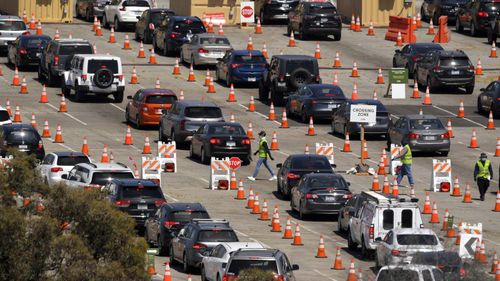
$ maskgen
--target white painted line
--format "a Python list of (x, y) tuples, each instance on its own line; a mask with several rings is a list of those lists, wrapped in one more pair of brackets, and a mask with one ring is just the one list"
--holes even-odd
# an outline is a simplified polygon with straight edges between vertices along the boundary
[[(494, 155), (494, 153), (493, 153), (479, 149), (480, 148), (472, 148), (470, 149), (474, 149), (485, 153), (490, 155)], [(468, 145), (462, 142), (458, 141), (456, 142), (460, 144), (461, 144), (467, 147), (468, 147)]]
[(273, 151), (280, 154), (281, 154), (285, 156), (289, 156), (290, 154), (277, 150), (278, 151)]
[(210, 182), (204, 178), (199, 178), (200, 180), (208, 184)]
[(486, 238), (485, 239), (483, 235), (483, 239), (492, 243), (498, 246), (500, 246), (500, 244), (492, 240)]
[(333, 281), (339, 281), (335, 279), (331, 277), (330, 277), (327, 275), (323, 273), (316, 269), (314, 269), (314, 272), (318, 273), (319, 275), (323, 276), (323, 277)]
[(236, 230), (235, 231), (235, 232), (244, 237), (250, 237), (248, 235), (240, 231)]
[(167, 194), (164, 195), (169, 198), (175, 202), (178, 202), (179, 200)]
[[(469, 122), (477, 125), (483, 128), (486, 128), (486, 126), (482, 124), (472, 120), (468, 118), (461, 118), (461, 119), (469, 121)], [(440, 107), (433, 105), (431, 106), (442, 111), (450, 114), (454, 116), (458, 116), (456, 114), (449, 111)]]
[[(76, 121), (85, 126), (89, 125), (88, 124), (82, 121), (68, 113), (63, 113), (67, 116)], [(49, 103), (47, 103), (45, 104), (57, 111), (60, 109), (58, 108), (53, 105)]]
[[(75, 152), (77, 151), (68, 146), (62, 143), (56, 143), (59, 145), (73, 152)], [(54, 140), (51, 138), (46, 138), (49, 140), (53, 143)]]
[(123, 112), (125, 112), (125, 110), (118, 106), (112, 103), (108, 104), (114, 107)]

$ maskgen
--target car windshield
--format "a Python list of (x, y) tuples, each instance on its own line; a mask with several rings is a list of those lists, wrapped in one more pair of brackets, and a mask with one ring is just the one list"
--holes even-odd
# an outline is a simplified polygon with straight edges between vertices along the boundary
[(160, 12), (156, 12), (154, 13), (150, 13), (150, 20), (155, 26), (160, 25), (163, 19), (171, 13)]
[(7, 143), (11, 144), (26, 143), (26, 144), (31, 143), (37, 143), (40, 139), (34, 131), (23, 130), (20, 130), (16, 131), (12, 131), (8, 134), (7, 135), (5, 139)]
[(321, 98), (340, 98), (345, 99), (345, 97), (341, 89), (340, 88), (328, 87), (323, 88), (317, 87), (312, 87), (314, 88), (310, 88), (313, 93), (314, 97)]
[(174, 32), (183, 33), (188, 33), (189, 31), (194, 34), (197, 33), (201, 33), (205, 29), (200, 21), (187, 20), (183, 20), (181, 21), (176, 21), (174, 24), (173, 30)]
[(293, 169), (314, 170), (325, 170), (331, 169), (331, 166), (329, 162), (326, 158), (315, 157), (315, 158), (298, 157), (293, 159), (291, 164), (291, 168)]
[(323, 177), (315, 177), (309, 180), (308, 184), (309, 190), (325, 190), (329, 188), (338, 189), (347, 189), (347, 186), (344, 180), (338, 177), (329, 177), (325, 176)]
[(15, 31), (22, 30), (26, 30), (26, 26), (24, 22), (22, 21), (1, 20), (0, 20), (0, 30), (9, 31)]
[(271, 272), (275, 274), (277, 273), (277, 268), (276, 261), (274, 260), (258, 260), (258, 257), (253, 257), (253, 259), (245, 260), (243, 260), (233, 259), (228, 270), (228, 273), (236, 275), (239, 275), (242, 270), (249, 269), (259, 269), (263, 271), (266, 271)]
[(443, 49), (440, 45), (436, 44), (430, 45), (431, 44), (427, 45), (415, 45), (414, 48), (416, 53), (420, 54), (424, 54), (432, 50), (443, 50)]
[(469, 60), (466, 58), (441, 58), (440, 61), (440, 66), (446, 67), (461, 66), (468, 66), (469, 64)]
[(310, 13), (315, 14), (331, 14), (336, 12), (336, 10), (334, 6), (332, 4), (328, 3), (313, 3), (315, 4), (310, 4), (309, 9)]
[(258, 55), (237, 55), (239, 56), (234, 56), (234, 62), (237, 63), (266, 63), (266, 60), (264, 56)]
[(128, 0), (123, 2), (122, 6), (126, 7), (127, 6), (145, 7), (150, 7), (149, 3), (148, 1), (138, 0)]
[(173, 95), (150, 95), (146, 97), (146, 99), (145, 103), (154, 104), (172, 104), (176, 101), (176, 97)]
[(147, 198), (145, 197), (154, 198), (163, 198), (163, 194), (160, 187), (158, 186), (124, 186), (122, 192), (122, 198)]
[(222, 117), (222, 113), (219, 107), (189, 107), (185, 109), (185, 116), (191, 118), (220, 118)]
[(130, 172), (94, 172), (93, 175), (92, 179), (91, 184), (104, 185), (110, 181), (114, 179), (133, 179), (134, 175)]
[(210, 230), (202, 230), (199, 232), (198, 239), (199, 242), (235, 242), (239, 241), (235, 233), (231, 230), (212, 229)]
[(82, 54), (92, 54), (93, 52), (92, 47), (88, 45), (61, 45), (59, 51), (59, 55), (63, 55)]
[(58, 156), (57, 163), (58, 166), (75, 166), (76, 164), (83, 163), (90, 163), (90, 161), (88, 157), (84, 156)]
[(46, 46), (50, 40), (49, 38), (34, 38), (32, 39), (24, 40), (22, 45), (27, 47), (30, 48), (37, 48)]
[(207, 38), (200, 38), (200, 45), (228, 45), (230, 44), (228, 39), (227, 38), (219, 37), (211, 37)]
[(410, 234), (399, 234), (401, 235), (397, 235), (397, 238), (398, 244), (403, 245), (416, 245), (433, 246), (438, 245), (438, 241), (435, 235)]
[(413, 270), (398, 269), (396, 268), (397, 269), (387, 270), (381, 270), (377, 278), (377, 281), (398, 281), (402, 280), (407, 281), (420, 281), (418, 272)]
[(415, 130), (429, 130), (444, 129), (443, 125), (439, 119), (412, 119), (414, 120), (410, 120), (410, 129)]
[(169, 220), (179, 222), (188, 222), (192, 220), (193, 219), (208, 219), (210, 218), (207, 212), (205, 211), (191, 211), (188, 210), (184, 211), (178, 211), (172, 212), (169, 216)]
[(209, 127), (209, 134), (218, 135), (233, 135), (231, 136), (238, 135), (245, 135), (244, 129), (241, 126), (237, 125), (213, 125)]
[(100, 60), (92, 59), (88, 61), (87, 73), (95, 73), (97, 70), (102, 69), (108, 69), (114, 73), (115, 74), (119, 73), (118, 67), (118, 61), (113, 59), (114, 60)]
[(1, 110), (0, 113), (0, 122), (8, 121), (10, 118), (10, 117), (7, 111), (5, 110)]

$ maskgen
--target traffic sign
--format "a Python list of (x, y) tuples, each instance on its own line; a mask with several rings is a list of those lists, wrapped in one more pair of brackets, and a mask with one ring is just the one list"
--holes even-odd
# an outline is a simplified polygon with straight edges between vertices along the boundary
[(376, 105), (358, 104), (351, 104), (350, 107), (350, 122), (357, 123), (370, 123), (375, 124), (376, 122)]
[(254, 2), (252, 1), (245, 1), (240, 3), (240, 22), (243, 23), (254, 23), (255, 21), (255, 17)]
[(238, 170), (241, 166), (241, 159), (237, 157), (231, 157), (230, 160), (230, 169), (233, 170)]

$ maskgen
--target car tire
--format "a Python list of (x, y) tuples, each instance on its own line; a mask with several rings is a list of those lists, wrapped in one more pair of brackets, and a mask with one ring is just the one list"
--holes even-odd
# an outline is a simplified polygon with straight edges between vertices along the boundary
[(442, 155), (440, 156), (447, 157), (449, 153), (449, 151), (443, 151), (440, 153)]
[(88, 23), (89, 22), (92, 20), (91, 12), (90, 14), (90, 9), (87, 9), (85, 15), (85, 19)]
[(266, 102), (269, 98), (269, 88), (265, 85), (263, 81), (260, 81), (259, 84), (259, 100), (262, 102)]
[(305, 41), (307, 40), (307, 35), (302, 25), (299, 25), (299, 36), (298, 36), (300, 40)]
[(474, 22), (471, 23), (470, 32), (470, 36), (475, 37), (478, 35), (477, 27), (476, 26)]
[(201, 281), (208, 281), (208, 279), (206, 277), (205, 269), (202, 265), (201, 270)]
[(174, 247), (171, 246), (173, 245), (170, 246), (169, 257), (170, 265), (172, 266), (177, 264), (177, 262), (174, 255)]
[(137, 129), (141, 129), (142, 127), (142, 123), (140, 119), (140, 117), (141, 116), (137, 115), (135, 117), (135, 126)]
[(230, 79), (229, 71), (226, 75), (225, 82), (226, 82), (226, 86), (229, 87), (230, 87), (233, 82), (231, 78)]
[(261, 23), (261, 25), (267, 24), (267, 19), (266, 21), (264, 11), (262, 8), (259, 14)]
[(194, 55), (191, 55), (190, 61), (193, 67), (193, 69), (197, 69), (197, 66), (195, 62)]
[(340, 233), (345, 233), (345, 231), (342, 227), (341, 218), (339, 214), (337, 224), (337, 231)]
[(426, 82), (426, 83), (429, 88), (429, 92), (432, 93), (435, 91), (435, 87), (432, 85), (432, 81), (431, 77), (427, 77)]
[(473, 94), (474, 90), (474, 85), (468, 85), (470, 86), (466, 86), (465, 89), (467, 95), (469, 95)]
[(64, 81), (61, 81), (61, 91), (62, 93), (65, 97), (70, 95), (71, 91), (71, 89), (66, 86)]
[(128, 124), (132, 123), (129, 121), (131, 121), (129, 117), (129, 112), (128, 108), (126, 108), (125, 113), (125, 120), (127, 124)]
[(124, 98), (124, 92), (122, 91), (118, 91), (113, 94), (114, 99), (114, 103), (122, 103)]
[(186, 273), (190, 273), (191, 271), (191, 267), (189, 266), (186, 254), (185, 252), (183, 255), (183, 272)]
[(363, 257), (365, 260), (369, 260), (373, 258), (373, 254), (371, 250), (367, 249), (364, 241), (364, 237), (362, 237), (361, 242), (362, 240), (361, 249), (361, 253)]
[(204, 148), (202, 146), (200, 154), (201, 159), (201, 163), (204, 164), (208, 164), (209, 162), (209, 160), (210, 158), (207, 159), (207, 156)]
[(165, 142), (165, 137), (162, 131), (162, 127), (161, 122), (158, 129), (158, 141)]
[(105, 11), (103, 14), (103, 18), (102, 20), (103, 26), (104, 28), (108, 28), (109, 26), (109, 25)]
[(302, 124), (303, 123), (308, 123), (310, 118), (309, 117), (307, 113), (305, 108), (302, 108), (301, 111), (300, 116)]
[(477, 106), (476, 104), (477, 109), (477, 113), (482, 114), (483, 112), (482, 103), (481, 105), (480, 95), (477, 99)]
[(420, 12), (421, 16), (421, 20), (424, 21), (428, 20), (428, 19), (424, 12), (423, 6), (421, 6)]
[(119, 17), (115, 17), (113, 24), (114, 29), (116, 32), (121, 31), (122, 27), (122, 26), (118, 18)]
[(190, 144), (189, 153), (189, 157), (190, 159), (194, 159), (195, 158), (194, 149), (193, 151), (193, 146), (194, 145)]
[(144, 30), (142, 41), (143, 39), (143, 43), (147, 44), (151, 44), (152, 38), (152, 37), (148, 28), (146, 30), (145, 28), (145, 32)]
[(80, 88), (76, 82), (74, 87), (75, 93), (74, 101), (77, 102), (82, 102), (84, 100), (85, 94)]
[(408, 77), (409, 79), (413, 79), (414, 78), (413, 74), (413, 70), (412, 72), (408, 63), (407, 65), (406, 63), (405, 68), (408, 69)]
[(455, 25), (455, 31), (459, 33), (463, 32), (463, 26), (461, 24), (459, 19), (457, 18), (459, 17), (457, 17)]
[(38, 82), (42, 83), (42, 85), (45, 81), (45, 78), (42, 71), (41, 66), (39, 66), (38, 69), (37, 74)]
[(341, 37), (341, 33), (336, 33), (338, 34), (333, 34), (334, 38), (334, 41), (340, 41), (342, 36)]
[(298, 68), (296, 69), (290, 73), (289, 81), (291, 86), (292, 86), (297, 89), (310, 82), (311, 82), (312, 78), (310, 71), (304, 68)]
[(56, 84), (57, 81), (56, 77), (53, 76), (52, 72), (53, 71), (49, 68), (47, 72), (47, 82), (48, 86), (52, 86)]
[(356, 250), (358, 246), (358, 244), (353, 241), (352, 242), (351, 233), (350, 229), (348, 229), (347, 234), (348, 238), (347, 236), (348, 242), (348, 249), (352, 251)]
[(167, 43), (165, 40), (164, 45), (164, 47), (162, 51), (162, 55), (166, 57), (169, 56), (170, 53), (167, 47)]

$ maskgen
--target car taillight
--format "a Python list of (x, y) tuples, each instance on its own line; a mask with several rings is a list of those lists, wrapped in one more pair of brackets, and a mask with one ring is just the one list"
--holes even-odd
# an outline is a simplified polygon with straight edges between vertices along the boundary
[(500, 101), (500, 98), (495, 99), (498, 101)]
[(241, 144), (246, 145), (250, 145), (251, 143), (250, 139), (243, 139), (241, 142)]
[(159, 179), (148, 179), (154, 182), (155, 184), (160, 185), (160, 183), (161, 183)]
[(130, 205), (130, 200), (117, 200), (113, 203), (115, 203), (115, 205), (122, 207), (129, 207)]
[(462, 266), (459, 271), (460, 276), (461, 278), (465, 278), (466, 276), (466, 272), (464, 268)]
[(122, 81), (123, 79), (123, 75), (119, 75), (115, 76), (120, 80), (118, 81)]
[(26, 31), (21, 34), (23, 35), (31, 35), (30, 31)]
[(290, 172), (287, 174), (287, 178), (290, 179), (298, 179), (301, 177), (298, 175)]
[(148, 111), (148, 107), (144, 106), (146, 107), (143, 107), (143, 111), (146, 112)]
[(170, 38), (177, 38), (178, 35), (179, 37), (180, 33), (179, 33), (174, 32), (170, 34)]
[(49, 170), (53, 173), (55, 173), (63, 171), (63, 168), (61, 167), (53, 167)]
[(21, 48), (19, 51), (20, 54), (27, 54), (27, 50), (25, 48)]
[(158, 207), (166, 203), (166, 200), (162, 199), (158, 199), (160, 200), (155, 200), (154, 202), (156, 207)]
[(168, 228), (170, 228), (175, 225), (179, 225), (181, 223), (174, 221), (164, 221), (163, 225)]
[(440, 135), (441, 139), (449, 139), (450, 137), (448, 132), (445, 133)]
[(410, 133), (408, 136), (409, 139), (414, 140), (418, 139), (419, 137), (419, 135), (414, 133)]
[(185, 128), (185, 122), (187, 121), (183, 120), (181, 122), (180, 120), (179, 126), (180, 130), (184, 130)]
[(87, 74), (82, 74), (81, 77), (82, 80), (85, 81), (87, 80)]
[(317, 199), (318, 197), (318, 195), (313, 193), (307, 193), (306, 195), (306, 199)]
[(391, 255), (394, 256), (399, 256), (400, 255), (400, 251), (398, 250), (391, 250)]
[(443, 71), (440, 67), (441, 66), (436, 66), (433, 68), (433, 72), (439, 73)]
[(369, 230), (369, 237), (372, 241), (374, 238), (374, 226), (375, 225), (371, 224)]
[(352, 194), (350, 193), (346, 194), (344, 194), (343, 197), (344, 199), (348, 199), (352, 198)]
[(123, 6), (118, 9), (121, 11), (126, 11), (126, 7), (124, 6)]
[(477, 16), (482, 17), (488, 17), (489, 16), (487, 12), (481, 11), (477, 13)]
[(475, 69), (474, 65), (469, 65), (468, 73), (469, 72), (474, 72), (475, 70)]
[(202, 249), (207, 247), (207, 246), (201, 243), (195, 243), (192, 247), (193, 249), (198, 250)]
[(57, 65), (59, 64), (59, 56), (54, 56), (54, 64)]
[(412, 56), (412, 61), (414, 62), (418, 62), (416, 61), (420, 60), (421, 56), (419, 55), (414, 55), (416, 56)]
[(203, 48), (199, 48), (198, 51), (198, 53), (209, 53), (209, 50)]
[(43, 147), (43, 142), (40, 140), (38, 143), (38, 149), (42, 149)]
[(274, 275), (274, 279), (278, 281), (284, 281), (284, 276), (282, 275)]
[(232, 69), (237, 68), (241, 66), (241, 64), (231, 64), (231, 68), (234, 68)]
[(211, 138), (209, 142), (211, 143), (209, 144), (217, 145), (221, 143), (220, 139), (216, 138)]
[(223, 277), (222, 281), (234, 281), (238, 279), (238, 275), (230, 274), (225, 274)]
[(320, 75), (318, 75), (315, 77), (315, 81), (318, 82), (321, 80)]

